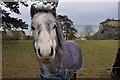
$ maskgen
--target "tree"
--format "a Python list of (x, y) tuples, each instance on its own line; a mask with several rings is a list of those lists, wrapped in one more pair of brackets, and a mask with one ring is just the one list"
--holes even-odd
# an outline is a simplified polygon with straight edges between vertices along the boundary
[(84, 34), (84, 38), (85, 36), (88, 40), (94, 33), (94, 30), (91, 25), (86, 25), (83, 30), (82, 33)]
[[(5, 32), (6, 28), (7, 30), (11, 30), (13, 28), (21, 28), (23, 30), (24, 29), (28, 29), (28, 24), (25, 23), (27, 22), (25, 22), (21, 19), (15, 18), (10, 16), (11, 13), (8, 13), (4, 8), (2, 11), (3, 16), (2, 14), (2, 27)], [(24, 5), (24, 6), (28, 7), (28, 4), (25, 2), (17, 2), (13, 1), (15, 2), (1, 2), (1, 5), (5, 7), (10, 9), (10, 11), (20, 15), (21, 14), (19, 8), (20, 4)]]
[(80, 30), (79, 36), (82, 38), (86, 37), (85, 36), (83, 29), (81, 32)]
[(71, 40), (76, 38), (75, 33), (76, 35), (77, 31), (74, 27), (70, 27), (70, 31), (69, 35), (70, 33), (69, 39), (71, 39)]
[(76, 35), (77, 31), (73, 26), (73, 22), (65, 15), (66, 16), (58, 15), (59, 20), (62, 26), (64, 36), (66, 40), (70, 39), (74, 39), (75, 37), (75, 33)]

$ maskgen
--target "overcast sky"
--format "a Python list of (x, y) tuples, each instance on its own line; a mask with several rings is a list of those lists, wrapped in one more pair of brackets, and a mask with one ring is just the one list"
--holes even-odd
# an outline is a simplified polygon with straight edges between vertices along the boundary
[(74, 24), (84, 25), (83, 24), (85, 25), (88, 24), (97, 25), (101, 22), (99, 21), (102, 21), (108, 18), (118, 18), (118, 3), (116, 2), (61, 2), (58, 7), (57, 9), (57, 13), (60, 14), (64, 15), (68, 15), (70, 19), (73, 19), (71, 20), (75, 23)]
[[(74, 25), (88, 25), (86, 24), (95, 25), (99, 25), (100, 22), (106, 20), (104, 19), (111, 18), (118, 19), (118, 0), (89, 0), (91, 1), (87, 0), (82, 1), (84, 0), (60, 0), (60, 1), (57, 8), (57, 14), (63, 15), (67, 15), (74, 23)], [(30, 4), (29, 7), (25, 7), (21, 5), (20, 7), (21, 15), (16, 15), (18, 14), (13, 13), (10, 15), (16, 17), (21, 18), (29, 24), (30, 24), (31, 20), (29, 10), (30, 12)], [(8, 8), (7, 11), (10, 11)], [(30, 28), (29, 29), (30, 31)]]

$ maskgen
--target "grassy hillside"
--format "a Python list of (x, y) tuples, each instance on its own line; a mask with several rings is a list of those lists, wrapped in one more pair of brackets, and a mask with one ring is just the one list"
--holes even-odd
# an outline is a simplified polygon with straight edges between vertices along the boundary
[(109, 24), (107, 25), (111, 25), (111, 26), (115, 27), (119, 26), (120, 28), (120, 21), (111, 21), (107, 23)]
[(100, 24), (104, 25), (108, 25), (112, 27), (120, 27), (120, 20), (108, 19), (106, 19), (106, 20), (100, 23)]
[(120, 20), (108, 19), (106, 19), (106, 20), (100, 23), (98, 32), (90, 38), (93, 38), (91, 39), (100, 40), (119, 40), (120, 38), (119, 39), (120, 34), (119, 30), (118, 30), (120, 26)]
[[(28, 41), (22, 40), (24, 41), (4, 41), (3, 44), (3, 48), (2, 52), (3, 56), (3, 77), (6, 78), (38, 78), (39, 76), (39, 64), (33, 49), (32, 41)], [(82, 70), (78, 72), (78, 76), (76, 77), (87, 78), (92, 78), (97, 77), (95, 78), (106, 77), (110, 77), (110, 72), (115, 59), (116, 54), (118, 45), (118, 41), (112, 40), (96, 40), (82, 41), (78, 40), (77, 43), (79, 43), (82, 49), (83, 53), (82, 52), (83, 56), (84, 66)]]

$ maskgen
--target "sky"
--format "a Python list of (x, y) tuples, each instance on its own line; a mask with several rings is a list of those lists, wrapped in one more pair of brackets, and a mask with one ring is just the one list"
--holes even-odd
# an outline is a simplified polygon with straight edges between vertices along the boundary
[(58, 7), (57, 9), (58, 9), (57, 13), (60, 14), (64, 15), (68, 15), (69, 17), (70, 18), (71, 18), (74, 23), (74, 24), (83, 25), (90, 24), (94, 25), (98, 25), (100, 22), (101, 21), (102, 21), (108, 18), (118, 18), (118, 3), (116, 2), (61, 2)]
[[(77, 25), (99, 25), (100, 22), (103, 21), (108, 18), (118, 19), (118, 0), (68, 0), (70, 1), (66, 0), (60, 0), (60, 1), (57, 8), (57, 14), (60, 15), (67, 15), (69, 19), (70, 19), (74, 22), (74, 26), (75, 24), (77, 29), (81, 29), (81, 27)], [(30, 5), (29, 6), (29, 7), (25, 7), (21, 5), (20, 6), (21, 15), (20, 15), (13, 13), (12, 12), (11, 16), (16, 17), (23, 19), (23, 21), (26, 21), (29, 25), (29, 30), (25, 32), (28, 34), (30, 34), (30, 30), (31, 30), (30, 26), (31, 20), (30, 15), (29, 11), (30, 12)], [(9, 9), (5, 9), (9, 12), (11, 11)], [(98, 27), (96, 27), (96, 32), (98, 29)], [(5, 8), (3, 7), (2, 7), (3, 9)], [(30, 1), (29, 3), (30, 4)]]

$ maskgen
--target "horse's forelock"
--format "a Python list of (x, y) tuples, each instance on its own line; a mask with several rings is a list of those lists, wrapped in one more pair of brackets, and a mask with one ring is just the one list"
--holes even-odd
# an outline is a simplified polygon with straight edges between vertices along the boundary
[(32, 3), (30, 11), (31, 17), (32, 19), (33, 17), (36, 13), (44, 12), (48, 12), (47, 13), (49, 12), (52, 13), (55, 18), (56, 16), (56, 7), (51, 8), (48, 6), (49, 7), (39, 6), (36, 7), (34, 3), (33, 5)]

